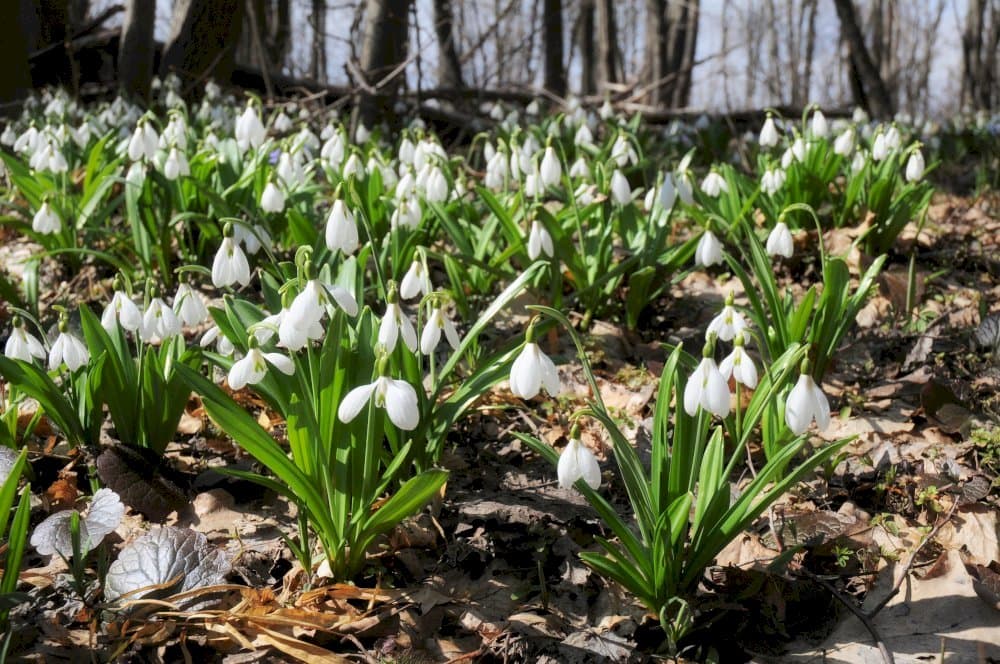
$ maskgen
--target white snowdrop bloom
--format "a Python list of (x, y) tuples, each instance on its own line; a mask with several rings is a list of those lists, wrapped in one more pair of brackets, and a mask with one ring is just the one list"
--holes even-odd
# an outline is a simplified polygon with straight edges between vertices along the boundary
[(47, 163), (45, 169), (55, 174), (64, 173), (68, 171), (69, 166), (62, 152), (50, 143), (46, 150)]
[(487, 161), (486, 171), (484, 179), (484, 185), (493, 190), (499, 190), (503, 188), (508, 176), (508, 164), (506, 156), (502, 152), (497, 152)]
[(12, 125), (8, 124), (0, 136), (0, 144), (7, 146), (13, 147), (13, 146), (17, 140), (17, 135), (14, 131)]
[(585, 124), (582, 124), (577, 130), (574, 135), (574, 145), (581, 147), (594, 146), (594, 137), (589, 127)]
[(787, 169), (791, 166), (794, 159), (794, 155), (791, 148), (789, 146), (782, 154), (780, 162), (782, 169)]
[(215, 342), (217, 352), (222, 355), (228, 357), (233, 355), (235, 351), (235, 347), (229, 339), (221, 333), (221, 329), (216, 325), (212, 325), (202, 336), (199, 343), (202, 348), (207, 348)]
[(394, 188), (394, 197), (397, 201), (405, 198), (409, 198), (414, 196), (417, 190), (417, 185), (415, 176), (412, 168), (406, 168), (399, 179)]
[(790, 149), (792, 154), (796, 160), (800, 162), (804, 161), (806, 154), (806, 144), (802, 137), (796, 137)]
[(370, 399), (376, 407), (383, 408), (393, 424), (401, 430), (409, 431), (415, 429), (419, 423), (419, 404), (415, 388), (405, 381), (382, 376), (372, 383), (354, 388), (345, 396), (338, 409), (338, 417), (342, 422), (347, 423), (355, 419)]
[(671, 173), (666, 173), (659, 188), (657, 190), (659, 203), (664, 210), (671, 210), (675, 204), (678, 194), (677, 187), (675, 186), (674, 179)]
[(355, 130), (355, 140), (357, 144), (363, 144), (367, 142), (371, 136), (371, 132), (368, 127), (360, 123)]
[(877, 162), (885, 159), (890, 153), (891, 149), (884, 133), (879, 133), (875, 138), (872, 147), (871, 155), (873, 160)]
[(606, 99), (602, 105), (599, 110), (599, 115), (601, 119), (606, 121), (614, 117), (614, 110), (609, 100)]
[(272, 126), (277, 133), (282, 134), (289, 132), (293, 127), (293, 121), (282, 111), (273, 119)]
[(918, 147), (912, 151), (910, 155), (905, 168), (905, 177), (908, 182), (917, 182), (922, 179), (925, 168), (925, 161), (921, 151)]
[(620, 170), (616, 169), (613, 173), (610, 180), (610, 192), (612, 200), (619, 205), (626, 205), (631, 202), (632, 192), (628, 181)]
[(14, 151), (20, 153), (33, 152), (36, 142), (39, 137), (39, 130), (33, 125), (32, 125), (18, 136), (13, 145)]
[(533, 169), (526, 177), (524, 181), (524, 194), (528, 197), (534, 197), (538, 196), (544, 192), (544, 186), (542, 182), (541, 177), (537, 169)]
[(356, 179), (360, 179), (364, 178), (366, 174), (364, 165), (358, 154), (352, 153), (347, 159), (342, 168), (342, 178), (347, 179), (353, 177)]
[(702, 236), (696, 248), (695, 261), (696, 265), (706, 267), (723, 262), (723, 254), (722, 245), (714, 234), (710, 231), (706, 231)]
[(273, 242), (269, 233), (265, 227), (261, 225), (248, 226), (244, 224), (235, 224), (233, 227), (233, 238), (236, 243), (243, 245), (247, 254), (254, 255), (263, 247), (271, 247)]
[(174, 308), (177, 315), (184, 324), (192, 327), (200, 324), (209, 317), (209, 312), (199, 293), (193, 289), (186, 283), (181, 282), (178, 286), (174, 299)]
[(809, 374), (800, 374), (798, 381), (788, 396), (785, 409), (785, 420), (790, 430), (796, 435), (804, 433), (814, 419), (820, 431), (825, 430), (830, 424), (830, 412), (829, 403), (825, 395)]
[(391, 228), (394, 230), (400, 227), (418, 228), (422, 217), (422, 212), (420, 206), (419, 201), (415, 199), (401, 199), (390, 217)]
[(412, 164), (414, 159), (415, 147), (411, 140), (405, 136), (400, 144), (398, 151), (398, 158), (401, 163), (406, 164)]
[(527, 250), (529, 259), (534, 260), (538, 259), (542, 254), (551, 258), (554, 254), (554, 249), (552, 237), (544, 226), (537, 220), (533, 220), (529, 233)]
[(592, 176), (589, 166), (585, 158), (581, 156), (577, 158), (571, 166), (569, 173), (570, 178), (581, 178), (586, 180), (590, 180)]
[(835, 140), (833, 149), (835, 154), (846, 157), (848, 155), (853, 151), (855, 142), (855, 131), (853, 127), (848, 127)]
[(269, 364), (285, 375), (293, 375), (295, 367), (291, 359), (284, 354), (273, 352), (264, 353), (259, 348), (252, 344), (245, 357), (235, 362), (228, 373), (227, 381), (233, 390), (243, 389), (247, 385), (254, 385), (259, 383), (265, 378)]
[(630, 163), (634, 165), (638, 162), (638, 156), (634, 148), (624, 135), (619, 134), (615, 142), (612, 147), (611, 158), (617, 165), (620, 168), (624, 167)]
[(77, 370), (89, 361), (89, 352), (85, 344), (75, 335), (67, 331), (65, 324), (60, 324), (60, 333), (50, 349), (48, 360), (48, 369), (53, 372), (63, 364), (72, 372)]
[(741, 344), (734, 346), (733, 350), (721, 363), (719, 367), (720, 372), (724, 380), (728, 381), (731, 375), (735, 381), (751, 389), (756, 387), (758, 380), (758, 376), (756, 368), (752, 360)]
[(595, 201), (597, 196), (596, 185), (589, 185), (585, 183), (581, 183), (574, 192), (574, 199), (576, 200), (577, 204), (584, 207), (589, 205)]
[(186, 159), (174, 146), (170, 151), (163, 165), (163, 174), (166, 179), (170, 180), (174, 180), (183, 175), (190, 175), (190, 170)]
[(694, 205), (693, 188), (689, 175), (686, 171), (682, 171), (677, 174), (675, 181), (678, 195), (681, 201), (685, 205)]
[(285, 206), (285, 197), (281, 190), (277, 187), (273, 181), (268, 181), (262, 193), (260, 200), (260, 206), (263, 211), (273, 213), (279, 213), (283, 211)]
[(311, 338), (310, 330), (314, 329), (313, 324), (321, 320), (327, 312), (327, 307), (337, 306), (350, 316), (355, 316), (358, 312), (358, 305), (353, 295), (341, 286), (324, 283), (315, 278), (308, 281), (303, 289), (292, 302), (287, 313), (283, 316), (278, 330), (281, 343), (292, 350), (297, 350), (305, 344), (304, 339)]
[(853, 156), (850, 168), (852, 174), (858, 173), (860, 171), (864, 168), (867, 162), (865, 155), (860, 149)]
[(543, 386), (550, 396), (555, 396), (560, 392), (561, 386), (557, 370), (552, 360), (542, 352), (538, 345), (532, 341), (528, 341), (512, 365), (510, 377), (510, 389), (514, 395), (523, 399), (530, 399), (536, 396)]
[(457, 350), (461, 342), (455, 325), (445, 313), (442, 307), (436, 307), (431, 312), (425, 324), (420, 340), (420, 352), (426, 355), (431, 354), (439, 344), (442, 332), (452, 349)]
[(780, 169), (767, 170), (761, 178), (761, 190), (768, 195), (773, 195), (779, 191), (786, 181), (786, 177), (785, 170)]
[(146, 175), (146, 166), (141, 162), (133, 162), (126, 174), (125, 181), (130, 186), (141, 187), (145, 181)]
[(533, 117), (537, 117), (540, 112), (540, 105), (537, 99), (531, 101), (525, 108), (525, 112), (527, 116)]
[(722, 192), (728, 192), (728, 185), (725, 180), (720, 174), (713, 170), (706, 175), (701, 184), (701, 190), (707, 195), (713, 198), (717, 198)]
[(324, 143), (320, 151), (320, 156), (330, 167), (335, 169), (339, 167), (343, 162), (345, 154), (345, 142), (341, 133), (337, 132), (328, 138)]
[(764, 148), (770, 148), (776, 146), (779, 140), (779, 136), (776, 125), (770, 114), (768, 114), (760, 133), (758, 141), (759, 145)]
[(559, 484), (563, 489), (571, 489), (576, 481), (582, 478), (589, 487), (595, 490), (599, 488), (601, 483), (601, 471), (596, 456), (576, 437), (570, 439), (568, 443), (561, 453), (557, 466), (557, 472)]
[(217, 288), (227, 287), (235, 283), (245, 286), (249, 284), (251, 277), (250, 267), (245, 254), (232, 237), (224, 237), (213, 260), (212, 273), (212, 284)]
[(144, 125), (147, 123), (141, 120), (132, 134), (127, 147), (127, 154), (130, 160), (137, 161), (144, 159), (151, 160), (155, 155), (155, 145), (151, 155), (146, 149)]
[(303, 171), (300, 165), (299, 159), (294, 158), (290, 152), (282, 152), (278, 160), (275, 173), (279, 180), (288, 188), (292, 188), (303, 179)]
[(137, 331), (142, 325), (142, 313), (140, 309), (124, 291), (116, 290), (113, 295), (112, 299), (102, 313), (101, 322), (103, 328), (110, 333), (120, 324), (123, 329), (133, 332)]
[(164, 149), (172, 145), (185, 152), (188, 146), (187, 131), (187, 126), (183, 116), (179, 113), (173, 113), (159, 140), (159, 148)]
[(550, 146), (545, 150), (539, 169), (542, 184), (546, 187), (554, 186), (558, 184), (562, 176), (562, 166), (554, 148)]
[(278, 334), (278, 346), (286, 348), (294, 352), (299, 350), (305, 346), (311, 341), (322, 339), (325, 333), (321, 320), (325, 312), (325, 305), (320, 305), (314, 310), (299, 309), (294, 315), (290, 308), (284, 309), (278, 314), (269, 316), (253, 327), (254, 333), (260, 343), (265, 343), (272, 338), (275, 332)]
[(747, 324), (744, 315), (732, 305), (731, 301), (728, 300), (722, 311), (713, 318), (706, 331), (706, 340), (713, 334), (723, 341), (730, 341), (740, 334), (747, 328)]
[(768, 236), (765, 247), (769, 256), (781, 256), (785, 258), (789, 258), (793, 255), (794, 249), (793, 239), (790, 230), (783, 221), (779, 221), (771, 231)]
[(49, 204), (48, 201), (44, 201), (33, 217), (32, 222), (32, 228), (35, 232), (43, 234), (50, 234), (57, 233), (61, 230), (62, 226), (61, 220)]
[(816, 138), (826, 138), (829, 132), (829, 125), (825, 116), (821, 110), (817, 109), (812, 116), (810, 128), (812, 136)]
[(181, 334), (182, 328), (181, 321), (170, 307), (159, 297), (153, 297), (143, 315), (142, 323), (139, 329), (139, 334), (143, 341), (150, 342), (165, 340), (173, 336)]
[(347, 255), (354, 253), (359, 248), (359, 238), (357, 226), (353, 214), (342, 200), (338, 199), (334, 202), (327, 220), (325, 231), (326, 246), (332, 251), (339, 251)]
[(508, 158), (510, 179), (515, 180), (521, 180), (522, 172), (520, 161), (519, 152), (516, 147), (516, 146), (512, 141), (511, 146), (511, 153)]
[(885, 138), (886, 146), (890, 152), (901, 148), (902, 142), (901, 134), (897, 126), (893, 124), (889, 128), (885, 133)]
[(412, 323), (402, 310), (398, 302), (390, 301), (387, 305), (387, 309), (381, 320), (378, 335), (378, 343), (384, 347), (386, 353), (392, 353), (400, 336), (402, 336), (404, 343), (412, 352), (416, 352), (418, 346), (416, 332)]
[(434, 166), (429, 171), (425, 185), (425, 197), (428, 202), (444, 203), (448, 198), (449, 189), (447, 179), (439, 167)]
[(29, 363), (36, 359), (45, 359), (47, 354), (40, 341), (33, 335), (27, 331), (23, 323), (15, 318), (14, 325), (5, 345), (4, 354), (7, 358), (20, 360)]
[(703, 357), (699, 365), (691, 375), (686, 385), (684, 393), (684, 408), (687, 413), (692, 416), (696, 415), (699, 407), (715, 414), (722, 418), (728, 416), (730, 409), (730, 396), (727, 383), (715, 362), (711, 357)]
[(78, 544), (81, 555), (85, 555), (99, 546), (106, 536), (115, 531), (121, 522), (126, 508), (117, 493), (107, 488), (102, 488), (95, 492), (90, 505), (85, 514), (80, 514), (71, 508), (53, 513), (38, 525), (32, 534), (30, 541), (40, 555), (58, 555), (68, 560), (74, 556), (73, 536), (71, 530), (71, 522), (74, 513), (78, 514)]
[(400, 282), (399, 294), (402, 299), (409, 300), (425, 295), (430, 292), (432, 288), (429, 277), (422, 261), (418, 260), (413, 260), (410, 267)]
[(266, 130), (256, 109), (252, 103), (248, 103), (242, 115), (236, 120), (234, 133), (238, 146), (242, 152), (250, 148), (257, 149), (263, 144), (266, 137)]

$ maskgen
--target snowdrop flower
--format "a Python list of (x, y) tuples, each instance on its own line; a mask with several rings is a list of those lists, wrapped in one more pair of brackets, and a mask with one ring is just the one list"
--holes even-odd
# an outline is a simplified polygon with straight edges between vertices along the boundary
[(51, 234), (58, 233), (62, 228), (61, 220), (51, 207), (47, 201), (44, 201), (33, 217), (32, 222), (32, 228), (35, 232), (43, 234)]
[(627, 180), (620, 170), (616, 169), (611, 176), (610, 185), (610, 191), (612, 200), (617, 204), (622, 205), (626, 205), (631, 202), (632, 193), (631, 188)]
[(415, 199), (402, 199), (399, 202), (390, 219), (390, 225), (393, 230), (400, 227), (418, 228), (422, 217), (419, 201)]
[(533, 169), (525, 178), (524, 183), (524, 194), (528, 197), (536, 197), (543, 193), (544, 193), (544, 186), (541, 179), (541, 176), (537, 169)]
[(461, 341), (454, 324), (445, 313), (443, 308), (439, 306), (432, 310), (426, 322), (420, 340), (420, 352), (426, 355), (430, 355), (438, 345), (443, 331), (446, 339), (453, 349), (457, 350)]
[(150, 342), (157, 340), (165, 340), (173, 336), (181, 334), (182, 328), (181, 321), (170, 307), (159, 297), (153, 297), (150, 302), (143, 316), (139, 334), (143, 341)]
[[(312, 276), (307, 282), (302, 291), (296, 296), (287, 312), (282, 315), (278, 328), (279, 344), (293, 351), (301, 350), (311, 339), (322, 337), (322, 328), (318, 324), (326, 314), (328, 306), (335, 304), (351, 317), (357, 315), (358, 305), (353, 296), (343, 287), (327, 284)], [(313, 273), (312, 263), (307, 261), (304, 271), (307, 275)]]
[(759, 136), (758, 142), (761, 147), (766, 148), (774, 147), (779, 142), (779, 137), (776, 125), (770, 114), (768, 114)]
[(486, 172), (484, 182), (485, 186), (496, 191), (502, 189), (509, 174), (507, 157), (501, 152), (497, 152), (487, 161)]
[(23, 321), (16, 315), (12, 322), (13, 328), (4, 348), (4, 354), (7, 358), (19, 360), (30, 363), (35, 359), (45, 359), (47, 354), (40, 341), (33, 335), (27, 331)]
[(280, 134), (288, 133), (293, 127), (292, 120), (286, 115), (284, 111), (280, 111), (273, 121), (271, 126)]
[(812, 136), (816, 138), (825, 138), (829, 132), (829, 127), (828, 122), (821, 110), (817, 109), (813, 114), (810, 127)]
[(150, 161), (154, 160), (158, 146), (159, 138), (149, 121), (143, 118), (139, 120), (127, 146), (127, 153), (130, 160), (135, 161), (143, 160)]
[(658, 191), (659, 203), (664, 210), (671, 210), (675, 204), (678, 194), (673, 177), (671, 173), (666, 173), (661, 184)]
[(95, 492), (85, 515), (70, 509), (64, 510), (53, 513), (37, 526), (32, 534), (30, 541), (39, 554), (51, 556), (57, 554), (67, 560), (74, 556), (73, 539), (70, 525), (74, 513), (78, 514), (78, 525), (79, 546), (81, 555), (85, 555), (97, 547), (105, 537), (116, 530), (124, 515), (125, 507), (117, 493), (107, 488), (102, 488)]
[(609, 120), (614, 117), (614, 110), (609, 100), (606, 99), (602, 105), (599, 110), (599, 115), (601, 119), (605, 121)]
[(615, 142), (612, 147), (611, 158), (617, 165), (620, 169), (630, 163), (634, 165), (638, 162), (638, 156), (635, 150), (623, 134), (619, 134)]
[(742, 313), (733, 306), (734, 297), (731, 292), (727, 297), (726, 302), (722, 310), (710, 323), (706, 332), (706, 339), (710, 339), (714, 335), (719, 339), (723, 341), (731, 341), (747, 327), (746, 321)]
[(875, 138), (872, 148), (872, 159), (875, 161), (881, 161), (887, 157), (891, 150), (884, 133), (879, 133)]
[(288, 356), (275, 352), (264, 353), (257, 346), (257, 339), (252, 335), (248, 341), (249, 345), (247, 355), (233, 364), (226, 379), (233, 390), (243, 389), (247, 384), (254, 385), (260, 383), (266, 375), (269, 364), (286, 375), (293, 375), (295, 367), (292, 361)]
[(514, 395), (523, 399), (530, 399), (536, 396), (543, 386), (550, 396), (555, 396), (560, 392), (561, 386), (557, 370), (552, 360), (546, 355), (541, 350), (533, 340), (533, 330), (529, 327), (524, 348), (513, 363), (510, 376), (510, 389)]
[(752, 360), (744, 349), (744, 335), (736, 336), (736, 341), (733, 351), (721, 362), (719, 369), (724, 380), (728, 381), (730, 375), (737, 382), (751, 389), (756, 387), (758, 380), (757, 370)]
[(545, 150), (541, 163), (539, 171), (542, 184), (546, 187), (550, 187), (558, 184), (562, 175), (562, 167), (554, 148), (550, 146)]
[(55, 174), (64, 173), (68, 170), (68, 163), (60, 150), (58, 150), (50, 143), (47, 148), (46, 153), (47, 160), (46, 169)]
[(141, 162), (134, 162), (130, 167), (126, 174), (125, 181), (130, 186), (141, 187), (145, 181), (146, 175), (146, 166)]
[(582, 478), (591, 489), (597, 490), (601, 483), (601, 470), (595, 455), (578, 439), (579, 431), (576, 429), (571, 433), (570, 440), (560, 455), (557, 467), (557, 472), (559, 484), (563, 489), (571, 489), (576, 481)]
[(260, 201), (260, 206), (263, 211), (268, 212), (279, 213), (283, 211), (285, 206), (285, 196), (273, 181), (268, 181), (262, 193)]
[(684, 391), (684, 408), (687, 413), (692, 416), (696, 415), (699, 407), (723, 418), (729, 415), (730, 409), (730, 394), (728, 390), (728, 385), (711, 354), (714, 344), (711, 339), (705, 348), (705, 355), (698, 366), (689, 378)]
[(220, 328), (216, 325), (212, 325), (202, 336), (199, 343), (202, 348), (207, 348), (214, 342), (218, 353), (224, 356), (232, 356), (235, 351), (235, 347), (229, 339), (222, 334)]
[(102, 313), (101, 322), (103, 328), (110, 333), (114, 331), (116, 325), (120, 324), (123, 329), (133, 332), (137, 331), (142, 324), (142, 314), (139, 308), (131, 299), (126, 292), (116, 288), (111, 301)]
[(334, 169), (338, 168), (343, 162), (345, 154), (345, 142), (341, 132), (336, 132), (326, 140), (320, 151), (320, 157), (330, 165)]
[(326, 225), (325, 234), (327, 247), (332, 251), (340, 251), (346, 255), (352, 254), (359, 246), (359, 238), (356, 223), (353, 215), (340, 198), (333, 203)]
[(897, 126), (893, 123), (885, 133), (885, 142), (889, 151), (893, 151), (898, 150), (901, 146), (901, 135)]
[(848, 127), (835, 140), (833, 149), (835, 154), (845, 157), (851, 153), (854, 147), (855, 139), (855, 131), (853, 127)]
[(429, 169), (424, 188), (425, 198), (428, 202), (444, 203), (448, 198), (448, 181), (439, 167), (434, 166)]
[(378, 343), (384, 347), (386, 353), (392, 353), (401, 335), (405, 344), (413, 353), (417, 350), (417, 338), (415, 329), (412, 323), (402, 310), (398, 302), (398, 293), (394, 284), (391, 284), (387, 299), (387, 306), (386, 311), (381, 320), (378, 335)]
[(921, 151), (919, 146), (911, 152), (905, 170), (905, 177), (908, 182), (917, 182), (921, 180), (925, 169), (925, 162)]
[(409, 431), (415, 429), (419, 423), (419, 405), (416, 392), (413, 386), (403, 380), (389, 378), (387, 375), (382, 375), (372, 383), (354, 388), (345, 396), (338, 409), (338, 417), (341, 422), (348, 423), (354, 420), (370, 399), (376, 407), (383, 408), (393, 424), (401, 430)]
[(797, 137), (790, 148), (791, 152), (795, 159), (800, 162), (804, 161), (806, 154), (806, 144), (802, 137)]
[(242, 243), (247, 254), (254, 255), (264, 246), (270, 247), (272, 244), (272, 239), (269, 233), (265, 227), (261, 225), (250, 226), (238, 223), (233, 228), (233, 239), (238, 244)]
[(569, 176), (572, 178), (581, 178), (589, 180), (591, 177), (591, 172), (586, 160), (582, 156), (577, 158), (572, 165), (569, 172)]
[(252, 102), (249, 101), (243, 113), (236, 121), (235, 126), (235, 136), (238, 145), (241, 151), (249, 148), (258, 149), (263, 143), (266, 136), (266, 130), (255, 107)]
[(865, 166), (867, 162), (865, 154), (860, 150), (854, 153), (850, 168), (852, 174), (860, 172)]
[(728, 192), (728, 185), (722, 176), (713, 170), (707, 174), (701, 184), (701, 190), (707, 195), (713, 198), (718, 197), (721, 192)]
[(785, 170), (780, 169), (767, 170), (762, 177), (761, 182), (761, 190), (769, 195), (773, 195), (779, 191), (785, 182), (786, 178)]
[(530, 260), (536, 260), (543, 254), (550, 258), (554, 255), (554, 249), (552, 237), (544, 226), (537, 219), (532, 221), (532, 223), (529, 234), (527, 250), (528, 254)]
[(186, 283), (181, 282), (178, 286), (174, 299), (174, 307), (177, 314), (180, 319), (184, 324), (192, 327), (198, 325), (209, 317), (209, 312), (200, 295)]
[(251, 278), (250, 268), (246, 256), (243, 251), (234, 240), (231, 229), (226, 229), (230, 231), (223, 239), (213, 261), (212, 272), (212, 283), (217, 288), (222, 288), (237, 283), (243, 286), (247, 286)]
[(681, 201), (685, 205), (694, 205), (693, 188), (690, 178), (686, 170), (681, 170), (677, 175), (675, 180), (678, 195)]
[(700, 239), (696, 249), (695, 260), (695, 264), (700, 266), (707, 267), (716, 264), (722, 263), (723, 259), (722, 249), (722, 245), (713, 233), (707, 229)]
[(793, 239), (789, 229), (783, 221), (779, 221), (771, 231), (768, 236), (766, 243), (766, 250), (769, 256), (781, 256), (785, 258), (789, 258), (793, 255), (794, 247)]
[(352, 176), (358, 179), (362, 179), (366, 174), (364, 165), (360, 158), (356, 153), (352, 153), (344, 164), (342, 170), (342, 178), (345, 180)]
[(401, 281), (399, 292), (400, 297), (405, 300), (410, 300), (426, 294), (432, 289), (428, 275), (422, 261), (415, 259)]
[(77, 370), (89, 361), (89, 351), (83, 342), (76, 336), (68, 331), (68, 324), (65, 317), (59, 322), (59, 334), (49, 351), (48, 364), (49, 371), (54, 371), (64, 364), (72, 372)]
[(588, 185), (585, 183), (581, 183), (573, 193), (574, 198), (579, 206), (585, 207), (596, 201), (596, 185)]
[(594, 145), (594, 137), (589, 127), (585, 123), (578, 128), (574, 135), (574, 145), (581, 147), (591, 146)]
[(190, 176), (190, 168), (187, 160), (183, 153), (179, 152), (177, 147), (173, 147), (170, 151), (167, 158), (164, 163), (163, 170), (164, 177), (169, 180), (174, 180), (181, 176)]
[(785, 420), (790, 430), (796, 435), (804, 433), (814, 419), (820, 431), (825, 430), (830, 424), (830, 410), (828, 401), (825, 395), (809, 373), (802, 372), (797, 383), (789, 394), (785, 409)]

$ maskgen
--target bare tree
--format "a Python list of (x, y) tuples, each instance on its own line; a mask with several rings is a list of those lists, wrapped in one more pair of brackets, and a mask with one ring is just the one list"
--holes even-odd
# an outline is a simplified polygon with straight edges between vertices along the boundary
[(646, 100), (648, 104), (672, 107), (684, 107), (689, 102), (698, 26), (699, 0), (646, 0), (645, 49), (642, 81), (646, 88)]
[(544, 48), (544, 86), (546, 90), (561, 97), (566, 95), (566, 80), (563, 59), (563, 28), (562, 5), (561, 0), (544, 0), (543, 14)]
[(620, 81), (622, 77), (622, 69), (617, 47), (618, 39), (614, 0), (597, 0), (596, 4), (597, 50), (597, 80), (607, 93), (607, 84)]
[(962, 102), (976, 109), (988, 109), (1000, 106), (1000, 42), (1000, 0), (969, 0), (962, 39), (963, 57)]
[(127, 0), (125, 14), (120, 41), (118, 59), (118, 75), (119, 87), (124, 94), (140, 99), (148, 99), (153, 73), (155, 39), (154, 38), (155, 4), (144, 0)]
[(4, 64), (4, 75), (0, 77), (0, 103), (6, 103), (22, 99), (31, 88), (31, 79), (28, 60), (29, 46), (26, 33), (23, 29), (23, 17), (29, 13), (22, 10), (27, 0), (17, 1), (0, 2), (0, 21), (11, 27), (4, 39), (0, 40), (0, 59)]
[(271, 72), (279, 72), (283, 70), (290, 50), (291, 42), (290, 38), (291, 30), (290, 0), (248, 0), (236, 53), (236, 61), (240, 63), (260, 65), (260, 55), (257, 49), (254, 34), (254, 24), (258, 32), (267, 70)]
[(366, 0), (360, 62), (361, 72), (366, 80), (362, 82), (363, 92), (357, 109), (357, 120), (366, 127), (373, 127), (378, 118), (379, 110), (374, 86), (379, 86), (377, 92), (381, 94), (387, 94), (396, 89), (403, 79), (401, 66), (406, 57), (408, 48), (408, 17), (410, 0)]
[(212, 78), (221, 81), (227, 81), (231, 78), (235, 62), (235, 46), (238, 40), (244, 13), (245, 0), (177, 0), (174, 5), (169, 36), (165, 42), (160, 70), (162, 75), (173, 72), (188, 82), (199, 82)]
[(461, 65), (457, 52), (454, 31), (454, 16), (451, 0), (434, 0), (433, 4), (435, 33), (437, 37), (439, 49), (438, 74), (438, 86), (446, 88), (463, 88), (463, 81)]
[(596, 9), (595, 0), (581, 0), (579, 14), (574, 37), (574, 44), (579, 52), (581, 61), (581, 74), (580, 91), (584, 96), (597, 93), (597, 75), (596, 52), (594, 40), (595, 28), (595, 15)]
[(327, 75), (326, 30), (326, 0), (312, 0), (312, 11), (311, 20), (313, 31), (311, 51), (310, 72), (311, 77), (317, 81), (324, 81)]
[(856, 102), (877, 118), (890, 118), (893, 114), (893, 104), (884, 80), (874, 62), (859, 27), (855, 10), (852, 0), (833, 0), (840, 23), (842, 36), (848, 48), (850, 67), (850, 77)]

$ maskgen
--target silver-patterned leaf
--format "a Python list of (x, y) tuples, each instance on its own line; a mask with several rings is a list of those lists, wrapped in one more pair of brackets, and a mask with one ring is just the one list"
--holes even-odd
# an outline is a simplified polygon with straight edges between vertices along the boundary
[(0, 486), (4, 483), (10, 474), (17, 460), (19, 455), (16, 451), (6, 447), (0, 447)]
[[(64, 510), (52, 514), (36, 527), (31, 537), (30, 542), (41, 555), (49, 555), (58, 554), (64, 558), (71, 559), (73, 552), (70, 522), (74, 510)], [(92, 549), (90, 536), (85, 519), (81, 518), (79, 522), (79, 534), (81, 551), (85, 554)]]
[[(146, 596), (155, 590), (168, 594), (187, 591), (195, 588), (221, 583), (230, 569), (230, 562), (223, 552), (209, 545), (206, 536), (193, 530), (170, 527), (155, 527), (148, 533), (137, 539), (122, 550), (119, 556), (109, 567), (104, 590), (106, 600), (113, 601), (127, 594), (130, 600)], [(167, 588), (161, 587), (168, 582), (172, 584)], [(150, 586), (162, 586), (155, 589)]]
[(85, 519), (87, 529), (91, 538), (97, 542), (101, 541), (109, 534), (115, 531), (121, 522), (125, 512), (125, 507), (117, 493), (107, 488), (102, 488), (95, 493)]

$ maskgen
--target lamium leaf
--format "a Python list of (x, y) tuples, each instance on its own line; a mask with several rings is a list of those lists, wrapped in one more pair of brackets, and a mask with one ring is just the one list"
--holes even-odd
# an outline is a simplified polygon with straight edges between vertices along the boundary
[(208, 539), (202, 534), (192, 530), (172, 527), (156, 527), (123, 549), (117, 559), (109, 567), (104, 589), (105, 599), (112, 602), (127, 594), (130, 600), (150, 595), (155, 592), (164, 595), (187, 591), (195, 588), (222, 583), (232, 565), (224, 552), (208, 545)]

